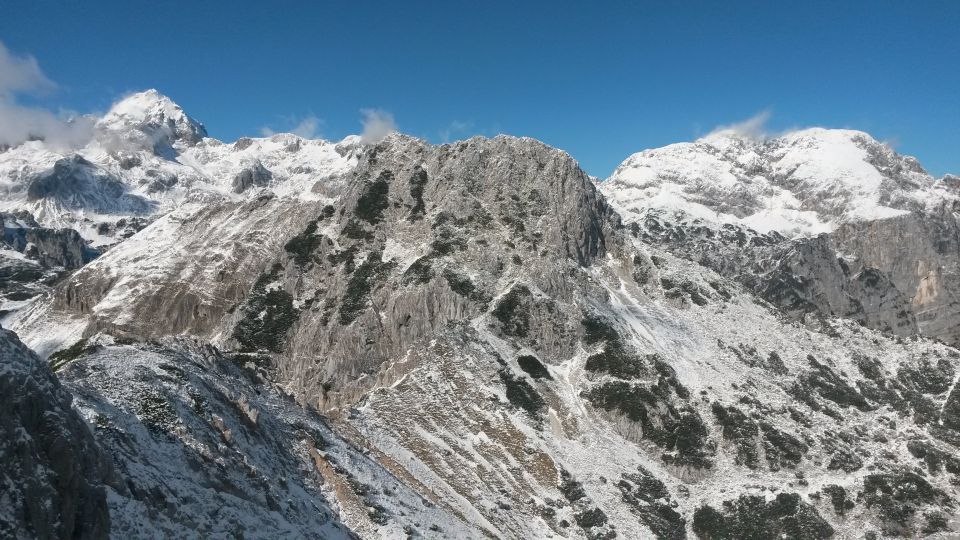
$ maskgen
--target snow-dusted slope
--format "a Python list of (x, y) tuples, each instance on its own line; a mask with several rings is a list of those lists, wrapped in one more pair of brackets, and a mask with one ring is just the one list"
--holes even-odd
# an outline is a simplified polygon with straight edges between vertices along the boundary
[(258, 377), (256, 366), (242, 357), (226, 358), (213, 348), (187, 338), (142, 344), (119, 343), (103, 335), (83, 342), (53, 361), (65, 386), (75, 394), (75, 406), (90, 425), (100, 445), (110, 450), (115, 470), (106, 501), (110, 508), (112, 537), (311, 538), (402, 538), (410, 530), (431, 538), (430, 528), (462, 531), (464, 538), (481, 537), (480, 533), (444, 507), (436, 505), (412, 478), (399, 476), (335, 433), (319, 415), (307, 410)]
[(789, 236), (829, 232), (845, 222), (879, 219), (934, 207), (945, 199), (957, 200), (957, 192), (927, 174), (914, 158), (900, 155), (861, 131), (813, 128), (793, 132), (771, 139), (756, 140), (729, 130), (715, 133), (691, 143), (680, 143), (634, 154), (621, 164), (609, 179), (600, 184), (602, 190), (626, 216), (651, 208), (680, 211), (708, 222), (741, 224), (762, 233), (777, 231)]

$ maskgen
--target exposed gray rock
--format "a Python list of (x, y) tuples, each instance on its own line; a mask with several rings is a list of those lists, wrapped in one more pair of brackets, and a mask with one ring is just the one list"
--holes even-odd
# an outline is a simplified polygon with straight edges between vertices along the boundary
[(0, 536), (9, 538), (78, 539), (107, 538), (110, 528), (105, 485), (111, 474), (110, 460), (96, 443), (87, 425), (71, 407), (72, 396), (60, 384), (48, 366), (17, 339), (14, 333), (0, 328), (0, 430), (0, 460), (3, 464), (0, 474)]
[(272, 174), (262, 164), (258, 159), (249, 166), (238, 173), (233, 179), (232, 186), (234, 193), (241, 193), (252, 187), (262, 187), (268, 185), (272, 178)]
[(236, 151), (240, 151), (249, 148), (253, 144), (253, 140), (247, 137), (242, 137), (235, 141), (232, 148)]
[(954, 344), (960, 344), (960, 228), (957, 216), (960, 206), (950, 202), (930, 212), (908, 214), (888, 219), (843, 225), (833, 235), (839, 250), (855, 257), (851, 265), (852, 272), (859, 272), (866, 267), (875, 268), (901, 291), (909, 302), (909, 308), (915, 315), (920, 334)]
[(31, 214), (24, 211), (12, 213), (0, 212), (0, 250), (6, 250), (0, 253), (0, 311), (12, 309), (23, 301), (48, 291), (50, 287), (69, 272), (82, 266), (99, 255), (99, 251), (90, 247), (77, 232), (71, 229), (52, 229), (39, 226)]
[(862, 262), (851, 262), (844, 258), (833, 235), (824, 234), (808, 238), (788, 239), (776, 233), (762, 235), (743, 227), (727, 224), (719, 228), (709, 227), (695, 221), (690, 222), (659, 211), (649, 211), (644, 219), (630, 228), (637, 237), (658, 245), (679, 256), (710, 268), (725, 276), (735, 279), (778, 308), (786, 315), (797, 320), (837, 317), (849, 318), (869, 327), (903, 336), (917, 334), (919, 327), (909, 297), (902, 292), (886, 273)]
[(54, 202), (68, 209), (83, 209), (105, 213), (120, 212), (134, 214), (144, 214), (149, 212), (154, 203), (139, 196), (128, 193), (125, 184), (121, 181), (100, 169), (79, 155), (75, 155), (57, 161), (52, 168), (33, 177), (27, 187), (27, 201), (44, 200)]
[[(576, 345), (576, 320), (564, 314), (559, 302), (569, 302), (576, 291), (567, 277), (608, 254), (611, 233), (619, 226), (619, 220), (570, 156), (533, 140), (508, 137), (476, 138), (452, 145), (432, 146), (411, 137), (394, 136), (366, 151), (352, 175), (354, 179), (330, 218), (325, 218), (307, 236), (314, 239), (309, 253), (301, 254), (290, 244), (278, 280), (304, 308), (291, 328), (279, 370), (308, 396), (315, 397), (322, 383), (337, 385), (378, 370), (381, 364), (449, 323), (472, 318), (493, 307), (512, 279), (534, 291), (522, 311), (533, 311), (520, 339), (558, 359), (572, 354)], [(328, 359), (322, 366), (304, 364), (317, 356)]]
[[(224, 318), (228, 318), (248, 294), (264, 268), (278, 254), (289, 237), (302, 228), (318, 206), (266, 195), (257, 199), (214, 205), (191, 205), (157, 220), (136, 235), (142, 245), (151, 245), (151, 256), (146, 258), (135, 246), (127, 251), (122, 244), (58, 284), (53, 307), (73, 313), (89, 314), (94, 306), (106, 301), (111, 307), (98, 309), (86, 331), (88, 336), (104, 328), (146, 337), (157, 337), (185, 332), (210, 337), (223, 330)], [(125, 294), (123, 284), (135, 285), (151, 282), (157, 285), (136, 295)], [(180, 283), (179, 287), (167, 288), (172, 281)], [(173, 253), (191, 254), (185, 257), (169, 256)]]
[(95, 258), (100, 253), (89, 246), (83, 238), (73, 229), (53, 229), (40, 227), (29, 214), (12, 215), (0, 212), (0, 229), (3, 235), (0, 239), (7, 248), (21, 253), (45, 267), (61, 267), (68, 270), (73, 270), (79, 268)]

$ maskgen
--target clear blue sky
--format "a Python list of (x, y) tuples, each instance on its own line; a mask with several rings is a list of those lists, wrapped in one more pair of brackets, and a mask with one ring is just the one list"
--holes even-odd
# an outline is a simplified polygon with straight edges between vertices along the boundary
[(305, 117), (321, 118), (320, 135), (334, 140), (359, 131), (360, 108), (381, 108), (394, 114), (401, 131), (437, 142), (478, 134), (508, 133), (535, 137), (570, 152), (590, 174), (605, 177), (631, 152), (698, 137), (718, 125), (737, 122), (769, 108), (771, 130), (816, 125), (862, 129), (917, 157), (932, 173), (960, 172), (960, 1), (730, 2), (441, 2), (184, 2), (7, 0), (0, 15), (0, 39), (13, 53), (33, 55), (58, 89), (41, 100), (42, 106), (101, 112), (126, 92), (156, 87), (206, 124), (211, 135), (226, 140), (259, 133), (262, 127), (287, 131)]

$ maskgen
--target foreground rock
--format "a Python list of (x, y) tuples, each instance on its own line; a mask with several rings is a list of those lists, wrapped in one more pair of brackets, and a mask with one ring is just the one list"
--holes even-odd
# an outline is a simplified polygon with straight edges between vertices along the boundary
[(107, 539), (111, 524), (105, 486), (111, 476), (111, 461), (94, 439), (87, 425), (71, 406), (72, 395), (58, 381), (46, 364), (22, 344), (12, 332), (0, 328), (0, 419), (0, 461), (3, 465), (0, 475), (0, 536), (7, 538), (67, 539)]
[(398, 475), (332, 430), (321, 416), (306, 410), (260, 378), (257, 366), (245, 357), (226, 358), (215, 349), (192, 340), (166, 340), (162, 343), (119, 343), (109, 337), (99, 336), (52, 357), (66, 388), (74, 392), (76, 407), (91, 426), (101, 447), (109, 448), (119, 481), (114, 483), (108, 500), (113, 537), (184, 537), (319, 538), (395, 537), (431, 528), (462, 531), (464, 537), (479, 537), (481, 533), (443, 507), (436, 506), (415, 479)]

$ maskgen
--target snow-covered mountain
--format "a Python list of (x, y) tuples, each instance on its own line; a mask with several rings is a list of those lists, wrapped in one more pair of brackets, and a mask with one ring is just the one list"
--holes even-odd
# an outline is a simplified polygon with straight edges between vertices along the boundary
[[(949, 337), (960, 325), (955, 262), (960, 253), (952, 188), (863, 134), (815, 129), (768, 141), (751, 141), (729, 134), (634, 155), (600, 188), (569, 155), (532, 139), (501, 136), (437, 145), (396, 133), (373, 145), (351, 138), (336, 144), (285, 135), (220, 144), (167, 99), (149, 91), (115, 106), (86, 148), (33, 165), (48, 149), (37, 140), (0, 153), (11, 194), (11, 224), (39, 228), (144, 219), (136, 232), (86, 236), (109, 250), (42, 288), (1, 320), (55, 369), (114, 475), (83, 474), (89, 483), (103, 486), (113, 537), (147, 534), (271, 537), (456, 538), (949, 538), (959, 533), (960, 483), (960, 351), (924, 336)], [(34, 201), (25, 194), (60, 158), (87, 172)], [(152, 192), (140, 181), (170, 172), (178, 180)], [(101, 173), (122, 185), (115, 198), (97, 182)], [(47, 204), (57, 210), (28, 224), (24, 210), (41, 214)], [(143, 210), (117, 202), (136, 195), (147, 202)], [(93, 210), (102, 194), (118, 204)], [(0, 360), (25, 364), (23, 352)]]
[(736, 279), (794, 315), (822, 314), (852, 317), (871, 327), (906, 335), (917, 333), (956, 344), (960, 342), (960, 193), (950, 174), (939, 180), (926, 173), (915, 158), (897, 154), (890, 147), (859, 131), (814, 128), (789, 133), (780, 137), (756, 140), (727, 129), (692, 143), (681, 143), (633, 154), (599, 187), (626, 220), (647, 230), (646, 240), (671, 245), (673, 250)]
[(743, 225), (762, 233), (775, 231), (788, 236), (809, 235), (832, 231), (844, 223), (882, 219), (937, 206), (946, 201), (957, 201), (960, 192), (954, 187), (929, 175), (914, 158), (898, 154), (866, 133), (850, 130), (814, 128), (791, 132), (779, 137), (756, 139), (727, 129), (717, 132), (691, 143), (680, 143), (633, 154), (602, 185), (603, 192), (627, 214), (650, 208), (683, 211), (691, 217), (714, 223)]
[(230, 145), (208, 137), (204, 125), (186, 115), (179, 106), (153, 89), (124, 98), (96, 123), (94, 137), (83, 147), (69, 152), (41, 141), (30, 141), (0, 153), (0, 212), (29, 211), (42, 226), (75, 228), (96, 247), (113, 245), (158, 216), (186, 203), (240, 200), (256, 196), (257, 191), (266, 187), (276, 194), (307, 199), (322, 198), (326, 182), (353, 167), (358, 138), (353, 136), (338, 143), (305, 139), (288, 133), (257, 139), (243, 138)]

